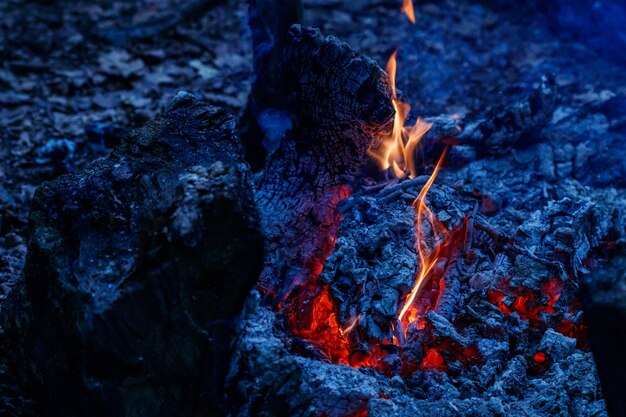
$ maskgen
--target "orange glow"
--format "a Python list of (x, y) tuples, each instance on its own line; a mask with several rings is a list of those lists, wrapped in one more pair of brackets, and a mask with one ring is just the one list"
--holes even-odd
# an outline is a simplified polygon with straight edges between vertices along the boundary
[(533, 326), (537, 326), (541, 319), (542, 314), (555, 314), (554, 304), (559, 300), (563, 287), (563, 283), (557, 278), (552, 278), (542, 284), (540, 292), (533, 291), (528, 289), (518, 289), (515, 291), (507, 286), (503, 286), (512, 293), (507, 297), (503, 292), (496, 290), (492, 290), (488, 292), (488, 300), (495, 305), (507, 316), (514, 312), (524, 319), (529, 321)]
[(349, 352), (347, 339), (343, 335), (335, 311), (334, 305), (329, 293), (328, 286), (323, 286), (321, 290), (314, 294), (310, 294), (307, 292), (305, 300), (293, 300), (304, 302), (295, 304), (292, 310), (288, 312), (288, 318), (289, 326), (293, 334), (306, 340), (319, 349), (331, 362), (336, 363), (349, 364)]
[(414, 154), (417, 146), (424, 135), (430, 129), (431, 124), (424, 121), (419, 117), (414, 126), (405, 127), (404, 125), (410, 110), (410, 105), (398, 99), (396, 90), (397, 50), (389, 58), (386, 68), (389, 79), (392, 92), (392, 105), (395, 111), (394, 122), (392, 131), (390, 135), (382, 138), (381, 142), (376, 148), (370, 147), (367, 152), (377, 161), (382, 170), (386, 170), (391, 167), (395, 176), (401, 179), (407, 175), (411, 178), (416, 177), (416, 170), (414, 158)]
[(407, 17), (412, 24), (415, 24), (416, 22), (412, 0), (404, 0), (403, 3), (401, 10)]
[(436, 349), (432, 348), (427, 350), (427, 352), (421, 363), (421, 367), (424, 369), (436, 369), (442, 371), (446, 369), (444, 360), (441, 354), (436, 350)]
[(357, 316), (347, 328), (342, 329), (336, 313), (336, 308), (327, 285), (317, 289), (312, 286), (300, 293), (295, 292), (292, 296), (291, 303), (285, 311), (289, 328), (294, 335), (307, 341), (326, 357), (330, 362), (344, 364), (357, 368), (365, 366), (380, 370), (382, 370), (379, 360), (387, 354), (377, 343), (372, 343), (366, 351), (355, 351), (347, 334), (353, 330), (360, 316)]
[(446, 146), (433, 172), (428, 180), (413, 203), (413, 206), (417, 213), (416, 220), (416, 227), (415, 232), (417, 249), (420, 262), (420, 267), (415, 279), (415, 282), (411, 291), (407, 297), (398, 317), (399, 321), (403, 322), (404, 316), (409, 312), (406, 326), (404, 326), (406, 332), (409, 323), (413, 323), (418, 319), (416, 311), (408, 311), (410, 310), (424, 280), (438, 260), (441, 246), (440, 244), (435, 246), (430, 253), (426, 253), (425, 243), (422, 234), (422, 221), (425, 218), (429, 225), (434, 238), (438, 239), (441, 234), (446, 234), (446, 229), (440, 225), (438, 221), (432, 212), (426, 205), (424, 200), (438, 173), (444, 159), (447, 153), (448, 148)]

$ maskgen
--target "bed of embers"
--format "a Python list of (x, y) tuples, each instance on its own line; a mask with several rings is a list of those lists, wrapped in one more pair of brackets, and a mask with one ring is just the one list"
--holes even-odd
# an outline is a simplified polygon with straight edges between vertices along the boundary
[[(271, 392), (288, 413), (337, 416), (442, 415), (603, 415), (605, 407), (588, 344), (579, 291), (581, 277), (598, 266), (624, 235), (624, 194), (613, 186), (621, 187), (623, 163), (618, 161), (619, 168), (600, 157), (601, 149), (623, 148), (607, 113), (593, 109), (604, 99), (575, 93), (582, 81), (564, 81), (558, 64), (551, 62), (532, 78), (505, 99), (469, 115), (449, 114), (432, 117), (409, 113), (408, 96), (422, 102), (429, 85), (412, 86), (398, 77), (409, 93), (398, 99), (394, 88), (392, 99), (396, 115), (393, 131), (367, 152), (373, 159), (349, 189), (337, 193), (336, 216), (316, 231), (327, 235), (325, 248), (306, 261), (307, 270), (269, 294), (263, 288), (258, 301), (249, 309), (232, 376), (236, 380), (254, 377), (256, 384), (240, 384), (245, 413), (266, 411), (263, 399)], [(397, 53), (402, 58), (402, 46), (391, 57), (386, 67), (393, 87)], [(429, 73), (429, 69), (422, 64), (411, 69)], [(410, 87), (418, 87), (423, 92), (410, 95)], [(410, 49), (411, 41), (401, 40)]]
[[(589, 339), (603, 340), (607, 328), (624, 338), (619, 321), (626, 309), (612, 295), (623, 293), (623, 255), (626, 232), (626, 123), (626, 86), (622, 59), (575, 18), (591, 4), (582, 0), (573, 11), (564, 4), (511, 6), (499, 1), (467, 2), (354, 1), (347, 5), (325, 0), (305, 1), (304, 25), (292, 25), (289, 9), (277, 20), (270, 1), (211, 5), (200, 23), (185, 13), (174, 24), (184, 29), (163, 28), (163, 40), (143, 38), (118, 65), (122, 73), (145, 63), (136, 75), (111, 74), (117, 86), (140, 96), (162, 65), (146, 52), (167, 41), (166, 51), (188, 42), (218, 47), (238, 64), (220, 65), (225, 78), (244, 79), (232, 92), (250, 94), (250, 100), (228, 101), (214, 66), (195, 60), (196, 77), (174, 70), (166, 88), (191, 90), (195, 95), (179, 92), (163, 110), (157, 101), (132, 106), (137, 120), (120, 110), (121, 127), (89, 109), (111, 143), (85, 143), (45, 152), (59, 143), (18, 143), (4, 174), (12, 180), (3, 200), (4, 256), (3, 300), (3, 346), (27, 346), (2, 356), (2, 411), (20, 415), (37, 414), (46, 403), (48, 413), (114, 415), (353, 416), (609, 416), (620, 416), (622, 379), (611, 386), (610, 368), (626, 369), (622, 355)], [(41, 106), (7, 96), (5, 143), (33, 126), (20, 124), (19, 111)], [(122, 34), (106, 26), (97, 39), (117, 51)], [(120, 92), (96, 84), (77, 94), (110, 97)], [(235, 8), (242, 17), (249, 11), (252, 33), (235, 37), (248, 24), (226, 15)], [(33, 197), (26, 190), (67, 171), (71, 174), (42, 187)], [(224, 34), (218, 43), (208, 27), (220, 20)], [(1, 82), (10, 83), (19, 65), (5, 68)], [(285, 28), (269, 47), (266, 34)], [(146, 119), (155, 121), (122, 137)], [(622, 6), (608, 2), (615, 16)], [(29, 388), (24, 396), (13, 380)], [(25, 213), (31, 208), (30, 226), (26, 227)], [(226, 107), (236, 119), (214, 106)]]

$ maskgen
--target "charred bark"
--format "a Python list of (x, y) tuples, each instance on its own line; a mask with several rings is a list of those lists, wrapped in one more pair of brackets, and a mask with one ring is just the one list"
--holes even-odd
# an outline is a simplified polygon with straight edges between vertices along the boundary
[(263, 243), (250, 187), (248, 168), (240, 154), (232, 117), (220, 109), (200, 103), (187, 93), (179, 93), (163, 115), (142, 129), (130, 133), (108, 158), (95, 161), (83, 173), (64, 176), (39, 188), (33, 201), (27, 259), (23, 275), (9, 298), (3, 319), (10, 362), (17, 379), (38, 401), (45, 415), (85, 416), (142, 415), (184, 416), (216, 414), (237, 326), (236, 321), (244, 301), (260, 270)]
[(588, 323), (588, 335), (602, 385), (602, 390), (611, 416), (617, 416), (626, 415), (626, 400), (623, 395), (626, 390), (626, 357), (623, 350), (626, 345), (626, 248), (622, 248), (607, 265), (596, 269), (583, 282), (583, 297), (585, 312), (585, 317)]
[(272, 148), (272, 142), (276, 140), (276, 128), (280, 129), (281, 121), (286, 122), (286, 115), (278, 110), (285, 104), (280, 101), (285, 96), (282, 84), (283, 72), (290, 70), (281, 65), (281, 57), (284, 49), (288, 42), (289, 29), (293, 24), (300, 23), (302, 19), (302, 5), (301, 0), (248, 0), (249, 10), (249, 18), (253, 47), (255, 79), (247, 105), (241, 137), (245, 148), (246, 158), (250, 163), (253, 169), (259, 170), (264, 165), (266, 154), (266, 148)]
[(281, 55), (280, 68), (284, 69), (276, 103), (288, 117), (289, 128), (281, 139), (277, 148), (268, 157), (265, 169), (258, 183), (256, 196), (267, 241), (265, 269), (260, 278), (261, 289), (283, 293), (291, 286), (305, 282), (308, 278), (321, 270), (322, 263), (332, 247), (339, 217), (335, 210), (337, 202), (348, 195), (350, 182), (361, 168), (367, 156), (367, 148), (381, 132), (390, 130), (394, 112), (390, 102), (390, 91), (387, 76), (372, 60), (356, 53), (346, 44), (333, 37), (323, 38), (318, 30), (295, 25), (290, 29), (288, 42)]

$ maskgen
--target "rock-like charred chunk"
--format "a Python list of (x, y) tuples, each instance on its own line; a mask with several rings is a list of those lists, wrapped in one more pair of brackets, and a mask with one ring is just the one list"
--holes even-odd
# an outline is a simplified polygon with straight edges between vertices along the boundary
[(591, 347), (594, 355), (608, 409), (612, 415), (626, 415), (626, 401), (623, 395), (626, 389), (626, 357), (623, 352), (626, 344), (626, 249), (622, 248), (607, 265), (596, 269), (583, 282), (583, 299)]
[(37, 189), (33, 204), (26, 264), (19, 284), (11, 294), (3, 319), (12, 367), (20, 383), (32, 393), (49, 415), (193, 415), (216, 412), (217, 390), (225, 376), (237, 326), (231, 322), (238, 317), (245, 298), (259, 274), (263, 244), (251, 190), (248, 168), (241, 156), (232, 118), (220, 109), (199, 102), (187, 93), (179, 93), (163, 114), (147, 126), (128, 135), (123, 142), (109, 157), (96, 161), (79, 174), (66, 175)]

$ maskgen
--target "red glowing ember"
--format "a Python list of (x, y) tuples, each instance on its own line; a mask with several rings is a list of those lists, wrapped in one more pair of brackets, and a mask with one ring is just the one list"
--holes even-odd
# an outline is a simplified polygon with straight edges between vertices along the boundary
[(545, 363), (547, 359), (547, 355), (543, 352), (538, 352), (533, 356), (533, 360), (538, 363), (541, 364)]

